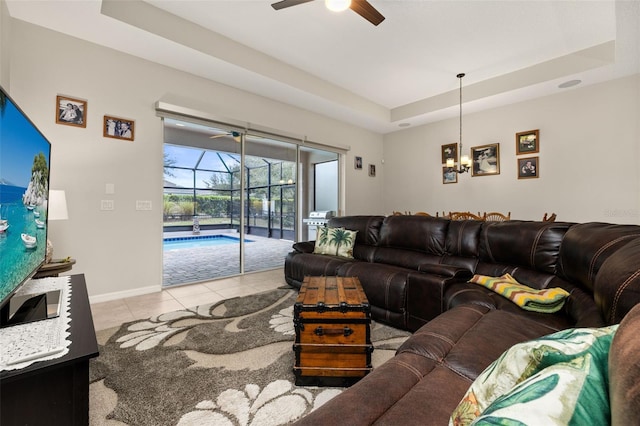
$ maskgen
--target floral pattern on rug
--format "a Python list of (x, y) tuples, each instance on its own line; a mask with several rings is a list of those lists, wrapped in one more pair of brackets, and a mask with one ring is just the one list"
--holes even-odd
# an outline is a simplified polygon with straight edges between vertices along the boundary
[(276, 314), (274, 314), (269, 322), (271, 328), (278, 332), (282, 333), (283, 335), (294, 336), (295, 334), (295, 330), (293, 320), (294, 315), (293, 306), (291, 306), (281, 310)]
[[(116, 424), (136, 426), (189, 425), (283, 425), (295, 421), (341, 392), (343, 388), (300, 387), (295, 385), (293, 369), (295, 358), (292, 348), (295, 337), (293, 322), (293, 305), (298, 294), (294, 289), (281, 289), (160, 315), (144, 320), (124, 324), (116, 331), (110, 331), (100, 348), (100, 357), (91, 361), (90, 374), (92, 398), (100, 407), (91, 406), (90, 413), (92, 426)], [(374, 367), (392, 355), (410, 333), (372, 322), (372, 340), (376, 348), (371, 356)]]
[[(119, 343), (121, 348), (135, 347), (136, 350), (143, 351), (154, 347), (166, 341), (172, 336), (189, 329), (196, 325), (218, 320), (229, 320), (224, 315), (227, 311), (223, 301), (219, 304), (199, 306), (193, 309), (181, 310), (159, 315), (146, 320), (135, 322), (127, 327), (129, 333), (115, 340)], [(282, 309), (279, 313), (274, 315), (270, 323), (274, 324), (273, 328), (285, 335), (295, 335), (293, 324), (293, 306)], [(236, 327), (236, 323), (249, 315), (259, 314), (264, 311), (260, 311), (237, 317), (235, 321), (229, 324), (227, 331), (243, 331)], [(184, 326), (179, 325), (186, 322)], [(191, 321), (184, 320), (191, 319)]]
[(330, 389), (324, 390), (314, 397), (312, 393), (305, 389), (295, 388), (291, 382), (284, 380), (278, 380), (270, 383), (261, 391), (258, 385), (248, 384), (243, 391), (232, 389), (226, 390), (219, 395), (215, 402), (209, 400), (200, 402), (194, 410), (181, 417), (178, 426), (219, 425), (264, 426), (285, 424), (300, 418), (309, 408), (315, 409), (343, 391), (339, 389)]

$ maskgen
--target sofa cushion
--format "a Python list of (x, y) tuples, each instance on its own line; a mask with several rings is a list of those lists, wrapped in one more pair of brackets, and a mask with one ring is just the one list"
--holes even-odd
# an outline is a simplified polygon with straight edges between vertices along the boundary
[(574, 224), (564, 237), (558, 263), (558, 275), (569, 281), (579, 283), (586, 288), (593, 291), (594, 284), (600, 268), (609, 256), (631, 241), (640, 237), (640, 227), (633, 225), (619, 225), (593, 222), (595, 223)]
[(314, 250), (314, 254), (326, 254), (349, 258), (353, 258), (353, 249), (356, 239), (357, 231), (353, 231), (343, 228), (319, 227), (317, 231), (317, 237)]
[(619, 323), (640, 299), (640, 265), (638, 261), (640, 257), (640, 238), (635, 238), (614, 253), (603, 262), (596, 277), (594, 287), (594, 296), (604, 314), (608, 324)]
[(428, 264), (437, 264), (442, 260), (441, 256), (426, 253), (418, 251), (386, 247), (377, 247), (373, 257), (373, 262), (376, 263), (392, 265), (414, 270), (418, 270), (421, 265)]
[(518, 344), (508, 350), (476, 379), (452, 415), (450, 425), (461, 426), (471, 425), (522, 424), (564, 425), (571, 424), (608, 424), (610, 415), (608, 391), (608, 356), (611, 342), (618, 326), (611, 326), (606, 328), (564, 330), (545, 337)]
[(447, 254), (453, 256), (471, 257), (476, 258), (479, 253), (479, 249), (480, 233), (484, 222), (476, 220), (463, 220), (461, 221), (451, 221), (447, 232), (445, 249)]
[(384, 219), (380, 232), (380, 246), (412, 250), (440, 256), (444, 254), (445, 243), (449, 220), (431, 217), (402, 215), (404, 216), (389, 216)]
[[(507, 299), (484, 287), (470, 283), (454, 283), (447, 285), (444, 296), (444, 310), (448, 310), (460, 305), (473, 304), (497, 310), (506, 311), (518, 316), (527, 318), (546, 325), (551, 332), (576, 327), (601, 327), (607, 325), (602, 318), (599, 310), (591, 295), (581, 288), (565, 282), (561, 286), (569, 291), (569, 295), (562, 310), (553, 314), (525, 311)], [(553, 281), (560, 284), (562, 280), (557, 279)]]
[(522, 266), (551, 274), (555, 273), (557, 260), (563, 238), (571, 224), (559, 222), (532, 222), (511, 220), (502, 222), (484, 222), (480, 237), (480, 261), (493, 264), (505, 264), (513, 267)]
[(499, 277), (492, 277), (480, 275), (474, 275), (469, 281), (483, 286), (506, 298), (524, 310), (546, 313), (551, 313), (559, 311), (562, 308), (569, 293), (563, 289), (559, 288), (551, 288), (540, 290), (533, 289), (521, 284), (510, 275), (506, 274)]
[(383, 216), (343, 216), (330, 218), (326, 226), (337, 228), (341, 227), (349, 230), (358, 231), (355, 242), (356, 246), (361, 245), (366, 245), (373, 246), (378, 245), (380, 228), (384, 218)]
[(429, 263), (427, 264), (422, 264), (418, 266), (418, 270), (421, 272), (453, 278), (467, 279), (472, 275), (468, 269), (447, 264), (435, 264)]

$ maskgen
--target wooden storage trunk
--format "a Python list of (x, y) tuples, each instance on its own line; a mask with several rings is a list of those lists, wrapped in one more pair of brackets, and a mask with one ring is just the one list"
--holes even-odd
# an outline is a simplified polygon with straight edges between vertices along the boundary
[(296, 385), (311, 386), (350, 386), (372, 370), (371, 355), (373, 348), (370, 338), (370, 306), (360, 283), (357, 277), (305, 277), (294, 307), (294, 321), (296, 340), (294, 345)]

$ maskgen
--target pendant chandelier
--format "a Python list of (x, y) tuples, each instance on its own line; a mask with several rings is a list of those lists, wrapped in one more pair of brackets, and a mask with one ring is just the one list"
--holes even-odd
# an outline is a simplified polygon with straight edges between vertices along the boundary
[(461, 174), (462, 173), (468, 172), (471, 166), (472, 162), (468, 155), (461, 155), (463, 146), (462, 141), (462, 79), (465, 75), (465, 73), (460, 73), (456, 75), (459, 80), (459, 137), (457, 153), (457, 163), (460, 167), (456, 169), (456, 159), (452, 158), (447, 158), (446, 165), (450, 171)]

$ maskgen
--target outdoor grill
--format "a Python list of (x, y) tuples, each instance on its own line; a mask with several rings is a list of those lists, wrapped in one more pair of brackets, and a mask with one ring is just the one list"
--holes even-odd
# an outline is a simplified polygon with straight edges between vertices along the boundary
[(308, 240), (315, 240), (318, 226), (323, 226), (327, 223), (329, 219), (335, 216), (335, 211), (311, 211), (308, 218), (304, 218), (302, 222), (308, 226)]

